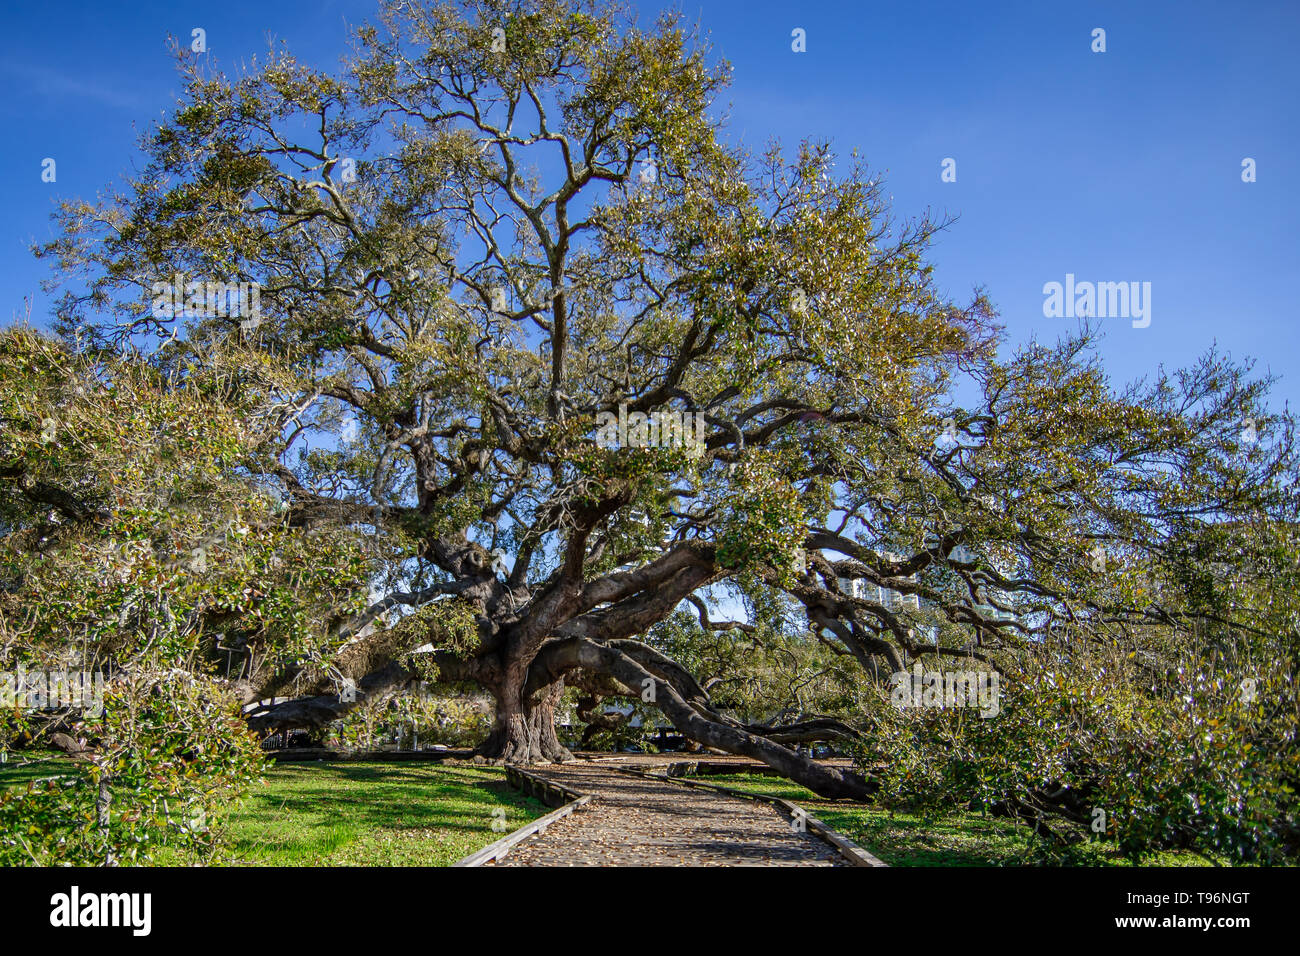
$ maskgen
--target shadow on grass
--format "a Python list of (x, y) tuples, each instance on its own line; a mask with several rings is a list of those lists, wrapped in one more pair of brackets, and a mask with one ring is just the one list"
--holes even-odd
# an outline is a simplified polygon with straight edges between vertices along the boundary
[(431, 765), (411, 766), (317, 763), (269, 769), (265, 786), (254, 791), (230, 817), (225, 829), (233, 853), (242, 861), (279, 865), (362, 864), (395, 865), (447, 865), (549, 810), (539, 801), (516, 792), (498, 770)]
[[(891, 866), (929, 867), (1026, 866), (1046, 865), (1121, 866), (1134, 865), (1109, 844), (1086, 843), (1076, 848), (1071, 858), (1049, 858), (1043, 845), (1026, 828), (1009, 819), (986, 816), (976, 812), (956, 812), (932, 818), (879, 806), (822, 799), (799, 785), (783, 779), (743, 774), (702, 777), (708, 782), (740, 790), (785, 798), (793, 801)], [(1163, 866), (1207, 866), (1215, 863), (1198, 854), (1184, 851), (1163, 851), (1147, 862)]]

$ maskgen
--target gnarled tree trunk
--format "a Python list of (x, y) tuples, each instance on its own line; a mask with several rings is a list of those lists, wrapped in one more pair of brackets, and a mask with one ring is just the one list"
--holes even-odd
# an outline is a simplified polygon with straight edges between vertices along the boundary
[(680, 667), (647, 646), (629, 640), (604, 644), (582, 639), (571, 639), (550, 644), (534, 663), (533, 686), (550, 686), (561, 674), (576, 667), (607, 674), (628, 688), (644, 688), (653, 692), (648, 697), (683, 736), (719, 750), (760, 760), (786, 777), (829, 799), (846, 798), (869, 801), (878, 789), (878, 783), (852, 771), (817, 763), (808, 757), (757, 734), (713, 711), (701, 689)]
[(555, 711), (564, 687), (561, 679), (531, 694), (523, 691), (523, 673), (512, 677), (508, 670), (506, 679), (495, 685), (487, 685), (496, 703), (495, 724), (487, 739), (476, 749), (476, 753), (491, 760), (524, 765), (543, 762), (561, 762), (574, 759), (572, 755), (559, 741), (555, 729)]

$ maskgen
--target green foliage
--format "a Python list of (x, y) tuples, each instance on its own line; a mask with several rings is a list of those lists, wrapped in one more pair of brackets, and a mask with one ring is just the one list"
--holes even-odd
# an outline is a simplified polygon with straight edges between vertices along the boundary
[(352, 751), (397, 745), (407, 748), (430, 745), (441, 745), (454, 749), (469, 749), (481, 743), (491, 730), (492, 722), (491, 712), (478, 701), (464, 697), (421, 691), (380, 703), (364, 702), (330, 727), (330, 743)]
[(804, 504), (797, 489), (781, 476), (768, 455), (752, 455), (743, 459), (721, 505), (722, 514), (718, 542), (718, 560), (724, 566), (741, 572), (768, 567), (773, 568), (783, 580), (790, 580), (805, 538)]
[[(0, 653), (8, 664), (78, 660), (126, 673), (151, 661), (232, 686), (248, 701), (328, 693), (333, 681), (404, 663), (425, 678), (478, 680), (501, 695), (558, 675), (532, 666), (551, 640), (597, 640), (618, 664), (617, 642), (645, 636), (683, 658), (725, 711), (765, 718), (821, 713), (859, 721), (897, 797), (930, 807), (959, 794), (1083, 826), (1082, 809), (1039, 790), (1105, 802), (1126, 853), (1179, 842), (1243, 859), (1290, 853), (1293, 806), (1293, 729), (1300, 475), (1292, 416), (1268, 411), (1269, 379), (1213, 351), (1191, 367), (1118, 388), (1099, 365), (1093, 328), (1008, 350), (986, 295), (952, 302), (936, 284), (927, 246), (944, 222), (897, 220), (878, 176), (815, 141), (753, 154), (724, 140), (717, 107), (729, 73), (678, 13), (642, 27), (627, 10), (557, 1), (391, 2), (335, 74), (307, 67), (282, 48), (233, 77), (180, 50), (181, 102), (148, 136), (141, 172), (103, 200), (60, 205), (57, 238), (35, 250), (60, 269), (59, 345), (21, 329), (0, 337)], [(940, 650), (1001, 670), (1009, 697), (1000, 718), (890, 712), (871, 697), (900, 661)], [(593, 425), (622, 406), (703, 414), (705, 448), (597, 447)], [(260, 319), (154, 312), (144, 290), (177, 276), (259, 284)], [(749, 618), (726, 631), (660, 624), (707, 588), (739, 598)], [(1233, 709), (1229, 683), (1252, 677), (1271, 695), (1268, 711)], [(483, 559), (500, 548), (516, 570), (506, 582)], [(410, 652), (429, 643), (439, 667)]]
[(714, 707), (745, 722), (762, 722), (808, 715), (825, 715), (855, 721), (874, 696), (853, 661), (803, 633), (784, 633), (762, 623), (742, 640), (729, 631), (705, 631), (689, 612), (680, 612), (651, 630), (646, 641), (684, 666), (708, 687)]
[[(171, 860), (207, 862), (219, 857), (214, 828), (234, 797), (259, 777), (262, 767), (260, 748), (238, 716), (237, 703), (219, 683), (195, 677), (178, 669), (145, 668), (138, 665), (109, 684), (100, 716), (85, 716), (70, 727), (73, 733), (93, 741), (94, 751), (76, 771), (0, 790), (0, 865), (70, 865), (141, 864), (157, 861), (164, 852)], [(0, 735), (9, 738), (26, 723), (20, 713), (11, 711), (0, 719)]]
[(1017, 674), (1003, 676), (1000, 713), (986, 720), (975, 709), (899, 708), (883, 702), (871, 711), (860, 760), (880, 776), (886, 801), (930, 814), (943, 813), (957, 800), (979, 808), (1011, 809), (1031, 820), (1054, 821), (1067, 828), (1063, 840), (1097, 839), (1138, 860), (1162, 848), (1189, 848), (1223, 860), (1277, 862), (1296, 859), (1300, 834), (1296, 786), (1300, 774), (1293, 659), (1244, 670), (1189, 657), (1168, 676), (1170, 686), (1156, 690), (1150, 670), (1122, 653), (1086, 655), (1069, 652), (1049, 662), (1027, 661)]
[[(709, 775), (705, 781), (730, 788), (791, 800), (889, 865), (911, 867), (1023, 866), (1029, 863), (1069, 863), (1091, 866), (1131, 866), (1132, 860), (1121, 855), (1113, 844), (1088, 843), (1064, 860), (1030, 832), (1007, 819), (969, 811), (953, 811), (952, 804), (924, 814), (886, 806), (864, 806), (822, 799), (801, 787), (778, 778), (747, 775)], [(1152, 854), (1148, 862), (1160, 866), (1200, 866), (1223, 865), (1227, 860), (1186, 851), (1163, 851)]]
[(76, 353), (21, 327), (0, 335), (0, 466), (11, 480), (0, 488), (0, 567), (7, 583), (0, 595), (0, 667), (100, 672), (110, 677), (102, 714), (70, 708), (59, 719), (18, 706), (0, 718), (0, 746), (38, 743), (58, 729), (90, 743), (83, 771), (0, 797), (5, 827), (4, 859), (9, 862), (146, 862), (160, 849), (208, 859), (216, 851), (208, 818), (258, 774), (260, 753), (239, 715), (242, 701), (228, 675), (235, 654), (244, 673), (326, 653), (336, 640), (329, 631), (335, 615), (363, 598), (373, 565), (363, 550), (336, 529), (318, 533), (286, 525), (274, 497), (251, 481), (240, 467), (258, 454), (246, 411), (223, 400), (213, 369), (171, 379), (143, 361)]

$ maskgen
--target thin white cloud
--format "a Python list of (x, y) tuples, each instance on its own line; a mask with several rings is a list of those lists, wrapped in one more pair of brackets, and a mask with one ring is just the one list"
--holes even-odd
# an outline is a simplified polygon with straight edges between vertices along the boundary
[[(135, 97), (89, 79), (71, 76), (48, 67), (14, 62), (10, 60), (0, 60), (0, 70), (25, 81), (29, 86), (28, 92), (51, 97), (70, 97), (94, 100), (105, 105), (121, 109), (140, 110), (142, 105)], [(21, 95), (25, 91), (14, 91)]]

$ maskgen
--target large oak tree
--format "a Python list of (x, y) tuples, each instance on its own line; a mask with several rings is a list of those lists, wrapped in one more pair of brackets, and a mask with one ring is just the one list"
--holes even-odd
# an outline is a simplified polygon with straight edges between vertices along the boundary
[[(878, 182), (855, 158), (844, 168), (822, 143), (752, 153), (729, 141), (720, 117), (728, 69), (674, 17), (644, 27), (616, 8), (484, 0), (453, 5), (389, 2), (337, 73), (311, 69), (281, 49), (232, 79), (182, 51), (183, 99), (146, 139), (148, 166), (102, 202), (65, 204), (62, 237), (43, 248), (72, 282), (58, 309), (66, 332), (95, 347), (151, 349), (181, 379), (197, 363), (221, 363), (228, 387), (276, 412), (246, 479), (275, 491), (289, 528), (346, 530), (383, 542), (384, 566), (364, 611), (335, 617), (324, 653), (242, 674), (257, 728), (328, 722), (354, 706), (340, 679), (355, 681), (360, 700), (391, 694), (422, 676), (477, 683), (496, 699), (496, 727), (482, 752), (509, 761), (564, 760), (552, 713), (566, 683), (651, 700), (682, 733), (704, 744), (757, 758), (824, 795), (865, 797), (869, 781), (811, 761), (778, 741), (800, 737), (720, 713), (694, 674), (643, 638), (684, 606), (710, 631), (748, 633), (728, 607), (792, 620), (878, 681), (924, 654), (1014, 674), (1016, 657), (1057, 639), (1087, 643), (1189, 632), (1197, 622), (1251, 628), (1252, 608), (1197, 599), (1207, 577), (1233, 562), (1230, 529), (1294, 519), (1290, 425), (1263, 410), (1264, 383), (1216, 354), (1189, 369), (1116, 391), (1096, 361), (1090, 329), (998, 357), (1001, 335), (985, 297), (955, 304), (935, 289), (925, 248), (938, 223), (891, 219)], [(157, 305), (157, 283), (257, 282), (262, 315), (252, 320)], [(640, 421), (699, 415), (701, 442), (658, 441)], [(616, 441), (597, 441), (611, 417), (633, 423)]]

